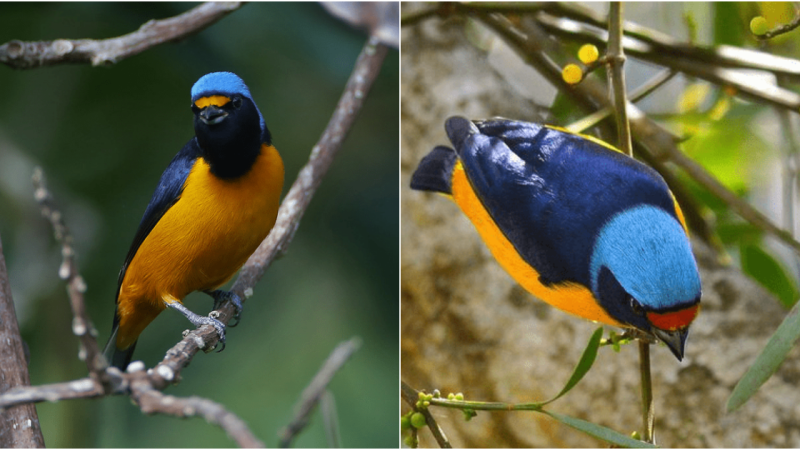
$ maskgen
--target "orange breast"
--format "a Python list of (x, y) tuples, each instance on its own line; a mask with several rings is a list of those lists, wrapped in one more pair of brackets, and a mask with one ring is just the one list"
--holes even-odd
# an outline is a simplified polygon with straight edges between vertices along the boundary
[(180, 301), (192, 291), (216, 289), (232, 277), (268, 234), (276, 221), (284, 175), (283, 162), (274, 146), (262, 145), (261, 152), (248, 174), (234, 180), (223, 180), (212, 175), (208, 164), (202, 158), (198, 159), (187, 178), (181, 198), (162, 217), (141, 245), (128, 267), (120, 289), (117, 308), (121, 320), (116, 346), (122, 350), (135, 342), (141, 332), (169, 302)]

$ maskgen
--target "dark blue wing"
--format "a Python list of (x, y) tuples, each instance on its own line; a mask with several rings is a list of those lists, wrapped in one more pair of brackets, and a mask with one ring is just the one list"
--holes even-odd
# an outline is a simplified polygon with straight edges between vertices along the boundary
[[(118, 298), (120, 288), (128, 266), (142, 243), (168, 209), (178, 201), (186, 179), (193, 166), (200, 154), (200, 149), (193, 137), (173, 159), (162, 175), (158, 185), (146, 209), (119, 274), (116, 298)], [(118, 318), (115, 312), (114, 329), (117, 325)]]
[(539, 272), (542, 284), (547, 285), (571, 280), (589, 286), (589, 261), (594, 242), (603, 224), (613, 215), (634, 205), (651, 204), (660, 207), (677, 218), (672, 199), (665, 182), (654, 170), (620, 153), (608, 149), (586, 138), (537, 124), (504, 120), (477, 121), (473, 124), (462, 118), (449, 118), (446, 128), (460, 158), (472, 187), (493, 219), (519, 253), (521, 257)]

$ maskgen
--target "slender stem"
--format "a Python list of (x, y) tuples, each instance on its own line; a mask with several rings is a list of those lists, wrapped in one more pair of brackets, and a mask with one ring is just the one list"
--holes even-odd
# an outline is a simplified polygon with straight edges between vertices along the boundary
[[(632, 157), (632, 146), (629, 121), (627, 115), (627, 103), (625, 85), (624, 66), (625, 58), (622, 43), (622, 4), (618, 2), (611, 2), (609, 16), (609, 42), (607, 55), (610, 61), (607, 72), (610, 80), (609, 84), (612, 91), (612, 99), (615, 109), (619, 141), (619, 148), (628, 155)], [(650, 344), (648, 340), (638, 339), (639, 351), (642, 401), (643, 437), (645, 442), (654, 443), (654, 415), (650, 362)]]
[[(426, 408), (420, 411), (424, 416), (427, 424), (434, 438), (437, 442), (440, 448), (453, 448), (443, 431), (436, 422), (429, 410)], [(403, 381), (401, 381), (401, 397), (414, 409), (419, 396), (419, 391), (413, 388)], [(438, 399), (432, 399), (432, 404), (436, 403), (433, 401)], [(412, 432), (416, 433), (415, 428)]]
[[(678, 73), (669, 69), (665, 69), (643, 84), (635, 91), (631, 92), (630, 102), (634, 103), (646, 97), (650, 94), (673, 78)], [(572, 123), (564, 127), (571, 132), (580, 133), (592, 127), (609, 116), (613, 112), (611, 108), (607, 107), (603, 108)]]
[(627, 114), (627, 105), (624, 69), (625, 58), (622, 43), (622, 2), (611, 2), (609, 17), (609, 42), (607, 55), (610, 62), (607, 71), (610, 81), (609, 85), (612, 91), (612, 98), (614, 106), (619, 140), (619, 148), (629, 156), (633, 156), (630, 129)]
[(640, 370), (641, 380), (643, 428), (644, 427), (643, 439), (646, 442), (655, 444), (654, 433), (654, 424), (655, 416), (652, 389), (650, 361), (650, 342), (643, 340), (639, 340)]

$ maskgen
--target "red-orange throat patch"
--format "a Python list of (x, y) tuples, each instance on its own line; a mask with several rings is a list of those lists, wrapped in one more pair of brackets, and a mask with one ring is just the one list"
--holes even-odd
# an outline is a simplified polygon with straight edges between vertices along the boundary
[(695, 319), (699, 312), (700, 305), (699, 303), (681, 310), (664, 313), (650, 312), (647, 313), (647, 317), (651, 324), (657, 328), (669, 331), (687, 327)]

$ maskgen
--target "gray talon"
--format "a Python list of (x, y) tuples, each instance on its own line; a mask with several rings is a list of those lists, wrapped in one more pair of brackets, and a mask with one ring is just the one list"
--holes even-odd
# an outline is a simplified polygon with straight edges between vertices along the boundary
[(240, 297), (235, 293), (231, 291), (217, 290), (212, 291), (205, 291), (205, 293), (211, 296), (214, 300), (213, 309), (217, 310), (225, 300), (231, 300), (235, 310), (235, 314), (233, 318), (236, 321), (227, 326), (234, 327), (239, 325), (241, 313), (243, 309), (243, 303)]
[(222, 344), (222, 348), (218, 352), (222, 351), (225, 347), (225, 325), (220, 321), (211, 317), (201, 316), (192, 312), (182, 304), (179, 302), (166, 303), (168, 307), (175, 309), (183, 314), (191, 323), (197, 327), (204, 325), (210, 325), (214, 327), (219, 336), (219, 340)]

